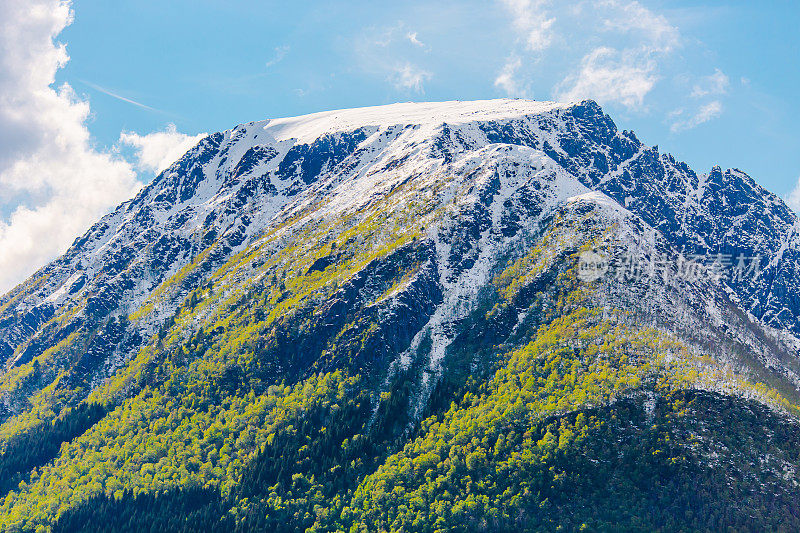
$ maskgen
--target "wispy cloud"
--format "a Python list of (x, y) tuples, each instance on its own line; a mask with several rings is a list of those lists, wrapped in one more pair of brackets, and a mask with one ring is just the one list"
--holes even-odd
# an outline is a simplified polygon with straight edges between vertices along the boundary
[(555, 89), (557, 99), (565, 101), (574, 101), (589, 98), (604, 102), (616, 102), (632, 109), (641, 109), (644, 104), (644, 98), (653, 88), (657, 80), (655, 61), (647, 57), (645, 52), (638, 50), (626, 50), (620, 51), (607, 47), (600, 47), (593, 50), (584, 57), (577, 72), (565, 78)]
[(511, 54), (494, 81), (494, 85), (510, 95), (526, 95), (536, 68), (546, 69), (556, 53), (563, 53), (564, 63), (552, 89), (553, 94), (557, 99), (576, 100), (591, 98), (606, 103), (618, 103), (632, 110), (646, 111), (645, 100), (661, 78), (660, 67), (665, 57), (682, 45), (681, 32), (664, 16), (649, 9), (636, 0), (599, 0), (592, 2), (578, 2), (566, 7), (548, 0), (497, 0), (511, 15), (510, 29), (518, 36)]
[(730, 85), (729, 77), (722, 72), (718, 67), (714, 73), (703, 78), (699, 83), (695, 84), (690, 95), (692, 98), (700, 98), (711, 95), (719, 95), (726, 94)]
[(120, 145), (128, 145), (135, 149), (138, 168), (145, 171), (150, 171), (158, 174), (167, 168), (208, 134), (204, 133), (194, 136), (187, 135), (177, 131), (175, 124), (169, 124), (164, 131), (159, 131), (144, 135), (140, 135), (134, 132), (122, 132), (118, 141)]
[(137, 101), (114, 92), (106, 88), (85, 80), (78, 80), (82, 83), (97, 91), (119, 100), (149, 111), (158, 112), (163, 112), (163, 111), (152, 107)]
[(523, 55), (534, 54), (538, 57), (551, 45), (554, 33), (552, 28), (557, 19), (549, 14), (549, 0), (499, 0), (511, 17), (511, 27), (517, 37), (515, 49), (506, 60), (494, 81), (494, 86), (500, 89), (507, 95), (513, 97), (529, 97), (529, 88), (525, 74), (520, 72), (523, 64)]
[(701, 78), (692, 87), (689, 97), (700, 101), (695, 107), (695, 111), (690, 113), (683, 107), (674, 110), (667, 116), (667, 120), (671, 122), (670, 131), (676, 133), (693, 129), (720, 116), (724, 110), (720, 97), (728, 93), (730, 85), (729, 77), (718, 68), (712, 74)]
[(645, 110), (645, 98), (652, 90), (660, 78), (659, 62), (681, 44), (680, 32), (664, 16), (653, 12), (635, 0), (603, 0), (595, 4), (601, 33), (612, 32), (631, 41), (630, 45), (622, 47), (597, 46), (584, 56), (577, 71), (567, 76), (555, 86), (554, 91), (560, 99), (572, 100), (591, 98), (604, 102), (617, 102), (632, 110)]
[(517, 56), (511, 56), (505, 63), (502, 69), (496, 78), (494, 82), (495, 87), (502, 89), (508, 96), (519, 97), (524, 97), (528, 96), (527, 88), (523, 86), (518, 77), (518, 71), (522, 64), (521, 58)]
[(287, 45), (283, 45), (281, 46), (275, 47), (273, 57), (265, 63), (265, 67), (269, 68), (275, 65), (284, 59), (288, 53), (291, 48)]
[(430, 51), (429, 47), (419, 39), (418, 32), (411, 29), (402, 21), (391, 26), (367, 28), (360, 33), (353, 42), (352, 50), (358, 65), (366, 74), (380, 77), (391, 83), (398, 91), (411, 91), (422, 94), (425, 92), (425, 83), (433, 77), (433, 73), (423, 66)]
[(418, 47), (424, 48), (425, 44), (418, 39), (418, 33), (415, 31), (409, 31), (406, 35), (406, 37), (409, 41), (412, 44)]
[(800, 216), (800, 178), (798, 178), (797, 184), (793, 190), (789, 194), (785, 199), (787, 205), (795, 211)]
[(424, 93), (424, 82), (432, 77), (432, 74), (410, 63), (406, 63), (396, 67), (391, 77), (397, 88), (412, 90), (418, 93)]
[(692, 129), (713, 119), (721, 115), (723, 108), (722, 104), (718, 99), (701, 106), (695, 113), (684, 118), (685, 112), (682, 108), (671, 113), (671, 117), (675, 119), (671, 125), (670, 130), (675, 133)]
[(603, 11), (605, 15), (602, 22), (602, 27), (606, 30), (624, 34), (636, 34), (642, 44), (648, 47), (651, 52), (669, 52), (680, 45), (680, 34), (677, 28), (670, 23), (663, 15), (655, 13), (637, 1), (621, 0), (603, 0), (597, 4)]
[(549, 46), (552, 40), (551, 28), (556, 21), (555, 17), (550, 17), (546, 9), (549, 3), (545, 0), (501, 0), (501, 2), (511, 14), (513, 27), (520, 35), (525, 44), (526, 49), (533, 52), (541, 52)]

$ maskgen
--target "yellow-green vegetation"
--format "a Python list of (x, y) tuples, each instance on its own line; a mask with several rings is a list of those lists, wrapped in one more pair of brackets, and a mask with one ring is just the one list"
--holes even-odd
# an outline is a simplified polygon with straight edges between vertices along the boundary
[[(266, 235), (260, 244), (234, 256), (215, 272), (208, 284), (214, 291), (193, 291), (175, 318), (174, 326), (163, 339), (155, 340), (145, 347), (116, 375), (92, 391), (90, 401), (102, 403), (114, 402), (131, 391), (144, 368), (166, 351), (180, 346), (199, 324), (200, 316), (206, 330), (224, 330), (210, 356), (246, 365), (253, 355), (243, 347), (274, 323), (276, 319), (295, 313), (308, 299), (317, 300), (334, 291), (339, 285), (372, 261), (383, 258), (419, 237), (418, 228), (406, 222), (424, 215), (420, 204), (414, 204), (413, 209), (400, 208), (388, 214), (378, 206), (322, 223), (308, 216), (291, 219)], [(30, 409), (0, 425), (0, 439), (8, 437), (50, 420), (77, 395), (74, 390), (65, 391), (60, 388), (58, 379), (53, 379), (42, 389), (29, 395)], [(56, 358), (67, 358), (86, 335), (74, 332), (30, 363), (13, 368), (0, 378), (0, 389), (11, 392), (32, 373), (35, 365), (41, 368), (57, 368)], [(145, 303), (128, 318), (133, 321), (144, 319), (152, 312), (153, 307), (184, 280), (208, 255), (211, 247), (202, 252), (195, 260), (159, 286)], [(267, 311), (264, 322), (252, 320), (252, 309), (236, 309), (257, 279), (268, 296), (260, 304)], [(310, 265), (317, 259), (331, 253), (331, 242), (338, 244), (335, 252), (341, 255), (334, 264), (323, 272), (307, 272)], [(289, 245), (269, 255), (267, 261), (259, 261), (280, 238), (285, 238), (291, 234)], [(203, 296), (196, 304), (188, 303), (199, 294)], [(70, 317), (78, 311), (77, 307), (69, 310)], [(274, 283), (264, 286), (269, 279)]]
[[(380, 260), (416, 239), (417, 230), (408, 230), (394, 218), (376, 210), (343, 218), (330, 226), (319, 224), (296, 228), (291, 244), (248, 273), (249, 281), (280, 275), (281, 284), (260, 284), (259, 293), (248, 293), (248, 283), (239, 283), (235, 291), (225, 289), (240, 273), (241, 267), (259, 259), (270, 241), (236, 257), (218, 271), (207, 290), (195, 290), (179, 310), (165, 336), (155, 338), (113, 378), (98, 386), (87, 401), (111, 407), (120, 404), (84, 435), (65, 445), (53, 461), (35, 470), (27, 480), (5, 497), (3, 525), (45, 524), (65, 508), (98, 493), (114, 495), (125, 486), (136, 493), (189, 484), (213, 485), (224, 493), (237, 478), (248, 457), (276, 431), (276, 426), (292, 416), (299, 416), (306, 402), (316, 401), (315, 383), (351, 383), (352, 379), (336, 373), (310, 378), (290, 389), (276, 383), (268, 387), (270, 393), (255, 395), (252, 387), (245, 395), (220, 394), (218, 380), (229, 368), (253, 369), (253, 341), (267, 333), (270, 326), (295, 314), (304, 301), (324, 296), (372, 261)], [(31, 399), (33, 407), (4, 424), (7, 439), (53, 419), (64, 404), (54, 400), (59, 391), (57, 379)], [(160, 286), (151, 300), (129, 318), (136, 320), (146, 316), (154, 303), (199, 262), (200, 258)], [(315, 260), (335, 252), (340, 257), (325, 271), (307, 271)], [(67, 349), (74, 341), (73, 335), (50, 351)], [(337, 236), (335, 248), (330, 245), (332, 234)], [(254, 306), (246, 303), (255, 295)]]
[[(4, 497), (0, 528), (48, 527), (56, 517), (101, 494), (119, 502), (180, 487), (217, 490), (220, 498), (235, 498), (227, 520), (250, 520), (253, 513), (288, 524), (301, 524), (321, 530), (434, 529), (452, 524), (506, 523), (535, 498), (526, 487), (525, 476), (546, 468), (556, 456), (581, 445), (603, 424), (583, 411), (600, 408), (644, 391), (664, 397), (678, 390), (719, 384), (723, 377), (734, 387), (753, 387), (707, 359), (693, 356), (685, 347), (653, 330), (638, 330), (615, 320), (602, 319), (599, 311), (579, 307), (541, 327), (527, 345), (510, 353), (492, 379), (469, 390), (444, 413), (421, 422), (418, 438), (411, 440), (374, 472), (352, 466), (363, 478), (349, 497), (343, 492), (330, 501), (324, 494), (325, 485), (304, 474), (300, 463), (289, 487), (277, 484), (261, 498), (236, 501), (239, 480), (259, 451), (269, 449), (277, 435), (299, 430), (312, 405), (343, 406), (364, 384), (339, 372), (310, 377), (293, 386), (273, 385), (263, 394), (220, 395), (219, 382), (226, 358), (237, 354), (213, 344), (214, 355), (192, 359), (186, 345), (150, 373), (165, 377), (156, 387), (145, 386), (137, 395), (123, 402), (85, 434), (63, 446), (54, 461), (34, 470), (29, 479)], [(309, 516), (306, 506), (313, 504), (317, 511)], [(387, 402), (394, 395), (385, 393), (380, 399)], [(325, 435), (324, 425), (314, 434)]]
[(522, 257), (508, 262), (503, 270), (493, 278), (493, 283), (506, 300), (513, 300), (519, 293), (521, 289), (529, 285), (536, 276), (552, 268), (554, 261), (563, 260), (565, 252), (580, 245), (581, 250), (593, 249), (606, 241), (617, 228), (616, 224), (607, 225), (602, 221), (585, 215), (576, 220), (558, 216), (552, 221), (544, 235)]
[[(72, 332), (64, 339), (60, 341), (46, 350), (32, 361), (21, 365), (8, 366), (0, 377), (0, 392), (10, 392), (15, 390), (19, 386), (19, 382), (31, 373), (34, 367), (35, 361), (40, 365), (48, 365), (68, 348), (79, 336), (79, 332)], [(46, 329), (61, 326), (70, 319), (74, 317), (80, 310), (80, 306), (76, 305), (55, 316), (42, 325), (42, 329)], [(21, 353), (26, 346), (24, 344), (17, 347), (11, 358), (12, 362)]]
[[(620, 453), (642, 461), (641, 478), (665, 472), (684, 483), (703, 449), (702, 428), (688, 428), (690, 409), (720, 405), (716, 399), (693, 400), (696, 391), (711, 390), (754, 398), (780, 412), (798, 413), (797, 407), (768, 387), (690, 349), (666, 332), (638, 326), (622, 311), (593, 309), (591, 288), (580, 285), (566, 262), (586, 239), (605, 240), (610, 230), (588, 217), (578, 220), (558, 218), (532, 247), (498, 269), (475, 316), (464, 322), (442, 364), (453, 365), (445, 402), (440, 396), (421, 420), (411, 419), (414, 401), (426, 401), (420, 382), (430, 376), (424, 351), (403, 370), (379, 358), (379, 348), (395, 341), (375, 311), (416, 280), (433, 245), (423, 239), (424, 227), (454, 208), (421, 198), (403, 205), (402, 184), (381, 202), (335, 217), (317, 217), (314, 208), (271, 229), (258, 243), (221, 264), (200, 286), (185, 287), (186, 281), (210, 256), (209, 249), (159, 287), (146, 303), (127, 317), (133, 323), (147, 323), (154, 309), (180, 294), (187, 294), (173, 315), (115, 375), (90, 389), (65, 370), (30, 397), (26, 410), (0, 425), (0, 472), (10, 471), (14, 482), (0, 502), (0, 530), (71, 530), (125, 522), (130, 529), (148, 520), (154, 529), (218, 530), (421, 531), (579, 528), (582, 524), (557, 519), (571, 490), (591, 491), (615, 478), (607, 448), (620, 443)], [(4, 378), (12, 389), (46, 363), (66, 360), (86, 332), (76, 333)], [(780, 441), (768, 453), (790, 457), (800, 446)], [(26, 452), (25, 446), (37, 438), (53, 439), (50, 446)], [(614, 485), (616, 493), (634, 492), (625, 480)], [(650, 504), (622, 499), (641, 512)], [(605, 499), (585, 497), (586, 510)], [(519, 308), (534, 316), (518, 323)], [(495, 334), (496, 344), (487, 345), (482, 335)], [(675, 526), (696, 529), (688, 518)], [(374, 375), (360, 374), (362, 368), (378, 368)], [(734, 404), (725, 413), (746, 411)]]
[[(492, 520), (508, 525), (531, 504), (533, 480), (524, 475), (538, 469), (546, 473), (555, 454), (577, 446), (599, 422), (582, 411), (609, 405), (640, 390), (665, 397), (678, 390), (703, 386), (719, 386), (719, 378), (730, 374), (716, 367), (712, 361), (693, 358), (684, 347), (649, 330), (640, 331), (597, 318), (597, 311), (579, 309), (541, 329), (532, 343), (512, 353), (506, 365), (490, 381), (469, 392), (440, 417), (432, 417), (421, 424), (421, 436), (408, 444), (360, 484), (342, 515), (341, 525), (350, 524), (350, 531), (403, 530), (491, 529)], [(541, 435), (532, 429), (549, 420), (556, 420)], [(775, 396), (779, 403), (796, 411), (796, 407)], [(755, 387), (740, 379), (735, 383), (749, 389)], [(579, 413), (574, 418), (563, 418), (571, 413)], [(558, 473), (550, 481), (557, 483)]]
[(99, 493), (121, 496), (124, 487), (136, 494), (147, 491), (156, 492), (173, 486), (216, 486), (225, 494), (241, 473), (242, 467), (253, 453), (281, 428), (299, 423), (311, 404), (336, 404), (351, 395), (358, 381), (336, 372), (311, 378), (292, 387), (274, 386), (266, 393), (257, 396), (252, 393), (242, 397), (227, 397), (218, 405), (210, 403), (209, 397), (202, 394), (203, 382), (187, 383), (186, 390), (179, 384), (188, 379), (188, 371), (176, 370), (159, 390), (146, 389), (117, 408), (85, 434), (62, 448), (56, 460), (34, 472), (29, 481), (7, 495), (1, 508), (0, 530), (45, 524), (63, 510)]
[(177, 286), (194, 270), (205, 260), (213, 248), (213, 246), (209, 246), (194, 258), (195, 259), (183, 267), (171, 277), (160, 284), (150, 295), (145, 303), (132, 313), (128, 318), (132, 321), (139, 320), (152, 312), (153, 308), (160, 302), (169, 288)]
[(46, 282), (49, 278), (51, 274), (45, 274), (34, 278), (12, 289), (5, 297), (8, 298), (5, 302), (0, 303), (0, 313), (2, 313), (16, 303), (27, 293), (34, 290)]

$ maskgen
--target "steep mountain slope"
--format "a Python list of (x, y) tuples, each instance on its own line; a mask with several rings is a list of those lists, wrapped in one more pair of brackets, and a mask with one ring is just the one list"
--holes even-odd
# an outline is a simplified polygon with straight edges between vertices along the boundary
[[(502, 100), (383, 106), (250, 123), (204, 139), (131, 200), (103, 219), (59, 258), (0, 300), (0, 387), (2, 527), (84, 529), (103, 522), (116, 530), (148, 521), (158, 528), (370, 530), (500, 529), (605, 528), (707, 527), (768, 525), (761, 510), (791, 501), (797, 486), (800, 319), (800, 224), (795, 213), (739, 170), (699, 174), (618, 129), (593, 101), (574, 104)], [(621, 264), (596, 279), (582, 276), (582, 261), (588, 251)], [(708, 495), (740, 505), (727, 515), (694, 500)], [(796, 504), (781, 505), (775, 523), (798, 523)], [(629, 496), (655, 472), (669, 483)], [(640, 517), (676, 495), (675, 512)], [(692, 276), (685, 276), (684, 257), (698, 258)], [(597, 492), (608, 483), (624, 503)], [(757, 448), (749, 441), (755, 432), (771, 436)], [(751, 269), (734, 275), (737, 258)], [(581, 504), (565, 497), (577, 490)], [(722, 412), (726, 423), (708, 422)]]

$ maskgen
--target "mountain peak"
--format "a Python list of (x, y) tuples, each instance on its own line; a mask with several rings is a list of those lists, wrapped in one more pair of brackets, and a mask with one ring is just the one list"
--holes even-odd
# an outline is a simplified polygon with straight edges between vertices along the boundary
[(320, 137), (328, 133), (352, 130), (360, 127), (398, 125), (438, 126), (443, 123), (456, 124), (496, 121), (500, 120), (540, 114), (571, 107), (575, 103), (564, 103), (518, 99), (495, 99), (493, 100), (429, 102), (407, 102), (376, 106), (319, 112), (295, 117), (276, 118), (254, 123), (251, 126), (261, 127), (278, 140), (295, 139), (299, 142), (306, 142)]
[[(795, 509), (800, 441), (774, 412), (800, 414), (800, 243), (797, 218), (781, 201), (736, 170), (701, 175), (623, 131), (592, 101), (570, 104), (507, 99), (470, 102), (404, 103), (253, 122), (207, 136), (137, 195), (100, 221), (62, 256), (0, 301), (0, 490), (9, 493), (0, 509), (0, 527), (24, 523), (22, 530), (46, 529), (57, 519), (65, 532), (105, 523), (109, 508), (134, 511), (129, 524), (145, 523), (141, 510), (149, 507), (182, 523), (157, 530), (233, 530), (239, 523), (253, 530), (357, 530), (399, 530), (394, 517), (364, 522), (357, 513), (376, 511), (364, 497), (401, 503), (407, 510), (440, 491), (431, 518), (489, 486), (506, 523), (488, 513), (470, 522), (453, 510), (453, 520), (475, 530), (553, 530), (555, 523), (523, 524), (518, 517), (551, 513), (559, 518), (608, 508), (604, 503), (559, 511), (558, 502), (573, 502), (581, 486), (598, 495), (621, 478), (604, 464), (636, 465), (642, 479), (616, 490), (612, 499), (669, 472), (692, 495), (697, 479), (715, 481), (699, 490), (696, 502), (735, 483), (749, 494), (787, 497), (770, 509)], [(218, 499), (205, 514), (165, 509), (194, 498), (193, 486)], [(583, 469), (565, 477), (561, 457), (574, 457)], [(410, 516), (404, 530), (439, 528)], [(768, 435), (770, 448), (752, 447), (752, 434)], [(747, 517), (768, 507), (752, 500), (742, 511)], [(776, 474), (753, 479), (753, 463)], [(713, 499), (713, 511), (731, 507)], [(324, 508), (332, 500), (347, 508)], [(577, 531), (584, 519), (564, 528)]]

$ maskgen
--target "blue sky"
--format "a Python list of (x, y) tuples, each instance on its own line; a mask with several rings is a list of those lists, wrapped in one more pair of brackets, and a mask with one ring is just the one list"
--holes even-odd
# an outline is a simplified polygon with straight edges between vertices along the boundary
[[(74, 3), (75, 21), (60, 35), (72, 59), (58, 75), (91, 101), (94, 117), (88, 128), (104, 146), (114, 145), (122, 129), (145, 133), (175, 122), (179, 131), (190, 133), (226, 129), (240, 122), (331, 109), (404, 101), (494, 98), (509, 94), (494, 82), (510, 55), (517, 54), (521, 64), (516, 73), (528, 89), (512, 95), (544, 99), (558, 98), (557, 84), (577, 68), (585, 54), (597, 46), (638, 47), (644, 36), (609, 30), (574, 42), (569, 31), (584, 32), (583, 26), (604, 24), (590, 12), (585, 20), (565, 12), (569, 8), (544, 5), (545, 17), (554, 18), (552, 44), (542, 51), (529, 51), (518, 42), (523, 38), (513, 27), (513, 12), (501, 2), (401, 2), (388, 4), (373, 2), (116, 1), (78, 0)], [(800, 7), (791, 2), (685, 2), (642, 2), (643, 6), (675, 28), (680, 42), (656, 59), (655, 83), (638, 107), (595, 95), (622, 128), (635, 130), (647, 144), (656, 144), (703, 172), (713, 165), (742, 168), (775, 193), (788, 194), (800, 175), (800, 134), (794, 119), (800, 115), (800, 33)], [(683, 109), (684, 117), (717, 100), (720, 104), (718, 116), (696, 126), (673, 127), (677, 110)], [(692, 97), (693, 88), (718, 72), (727, 78), (727, 87), (705, 99)], [(408, 64), (428, 74), (418, 87), (400, 85), (391, 69)], [(150, 111), (104, 94), (83, 82), (89, 82), (160, 110)], [(413, 33), (421, 46), (406, 38)]]
[[(523, 97), (543, 100), (595, 98), (623, 129), (633, 129), (643, 141), (673, 154), (702, 173), (714, 165), (741, 168), (770, 190), (789, 199), (800, 175), (800, 134), (794, 123), (800, 112), (800, 35), (800, 8), (792, 2), (746, 2), (618, 0), (559, 2), (548, 0), (498, 0), (479, 2), (316, 2), (192, 1), (6, 0), (0, 8), (0, 112), (0, 274), (0, 290), (6, 289), (61, 251), (94, 220), (135, 191), (202, 134), (229, 128), (241, 122), (340, 108), (408, 101)], [(800, 188), (792, 201), (800, 209)]]

